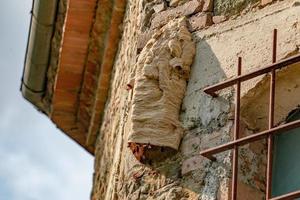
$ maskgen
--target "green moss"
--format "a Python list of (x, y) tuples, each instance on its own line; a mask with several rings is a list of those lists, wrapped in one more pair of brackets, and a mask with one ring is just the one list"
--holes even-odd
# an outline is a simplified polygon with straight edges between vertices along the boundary
[(238, 14), (243, 10), (249, 6), (250, 6), (260, 1), (261, 0), (214, 0), (214, 15), (221, 15), (230, 16)]

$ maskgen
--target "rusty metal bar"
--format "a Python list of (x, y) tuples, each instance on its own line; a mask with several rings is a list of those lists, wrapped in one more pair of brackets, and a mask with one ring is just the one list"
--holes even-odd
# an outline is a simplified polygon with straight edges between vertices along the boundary
[(272, 58), (272, 62), (273, 64), (276, 63), (277, 57), (277, 29), (274, 29), (273, 36), (273, 49)]
[(300, 190), (296, 191), (290, 193), (275, 197), (274, 197), (269, 200), (294, 200), (296, 198), (300, 197)]
[(298, 120), (278, 126), (271, 129), (267, 130), (251, 135), (232, 141), (222, 145), (205, 150), (201, 151), (200, 154), (201, 155), (209, 159), (214, 155), (223, 152), (227, 150), (233, 149), (235, 145), (240, 146), (266, 138), (268, 135), (272, 135), (281, 133), (283, 134), (292, 129), (300, 127), (300, 120)]
[[(231, 193), (232, 191), (231, 198), (232, 200), (236, 200), (237, 198), (237, 194), (238, 166), (238, 146), (236, 145), (234, 145), (233, 151), (232, 170), (232, 188)], [(240, 100), (241, 86), (241, 82), (239, 81), (237, 81), (236, 88), (236, 93), (235, 102), (236, 100), (235, 109), (235, 114), (234, 133), (234, 138), (232, 139), (236, 140), (239, 138), (240, 122)], [(242, 58), (240, 57), (239, 56), (238, 61), (237, 74), (238, 76), (241, 75)]]
[[(272, 175), (273, 155), (273, 135), (269, 134), (267, 141), (267, 161), (266, 182), (266, 200), (270, 199), (272, 195)], [(271, 73), (270, 82), (270, 92), (269, 99), (270, 97), (269, 104), (269, 129), (271, 129), (274, 127), (274, 123), (275, 95), (275, 84), (276, 78), (275, 69), (272, 69)], [(273, 38), (273, 45), (272, 62), (274, 63), (276, 62), (277, 42), (277, 29), (274, 29)]]
[(254, 71), (249, 73), (244, 74), (239, 76), (214, 85), (208, 87), (203, 90), (206, 93), (214, 97), (219, 96), (215, 93), (218, 91), (226, 88), (232, 86), (237, 83), (237, 81), (243, 82), (256, 77), (263, 74), (271, 72), (273, 69), (276, 70), (287, 66), (295, 63), (300, 62), (300, 54), (282, 60), (265, 67)]

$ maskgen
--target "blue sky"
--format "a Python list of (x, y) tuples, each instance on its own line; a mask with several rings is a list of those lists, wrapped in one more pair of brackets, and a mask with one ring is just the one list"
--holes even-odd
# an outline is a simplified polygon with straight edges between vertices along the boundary
[(47, 117), (40, 113), (30, 104), (23, 99), (19, 90), (21, 79), (30, 18), (30, 13), (32, 2), (31, 0), (3, 0), (0, 5), (0, 104), (0, 200), (80, 200), (89, 199), (92, 185), (93, 161), (93, 157), (67, 137), (54, 126)]

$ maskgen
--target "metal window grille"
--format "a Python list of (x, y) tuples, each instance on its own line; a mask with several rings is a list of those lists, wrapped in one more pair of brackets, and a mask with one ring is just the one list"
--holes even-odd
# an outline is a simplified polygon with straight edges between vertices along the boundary
[[(300, 62), (300, 56), (299, 54), (283, 60), (276, 62), (277, 42), (277, 29), (275, 29), (273, 35), (273, 45), (272, 64), (265, 67), (249, 73), (241, 75), (242, 59), (241, 57), (238, 58), (237, 77), (225, 81), (209, 87), (205, 88), (204, 92), (214, 97), (218, 96), (216, 92), (236, 84), (234, 129), (233, 140), (227, 143), (200, 152), (201, 155), (206, 157), (211, 160), (215, 160), (214, 155), (229, 150), (233, 150), (232, 169), (232, 179), (231, 200), (237, 200), (237, 187), (238, 165), (238, 147), (250, 143), (263, 139), (267, 139), (267, 161), (266, 184), (266, 200), (291, 200), (300, 197), (300, 190), (275, 197), (272, 197), (271, 193), (272, 175), (273, 151), (273, 136), (295, 128), (300, 127), (300, 120), (295, 121), (274, 127), (274, 114), (275, 96), (276, 70), (281, 69), (295, 63)], [(269, 107), (269, 125), (267, 130), (248, 136), (241, 138), (239, 137), (240, 119), (240, 101), (241, 83), (269, 72), (271, 77), (270, 80)]]

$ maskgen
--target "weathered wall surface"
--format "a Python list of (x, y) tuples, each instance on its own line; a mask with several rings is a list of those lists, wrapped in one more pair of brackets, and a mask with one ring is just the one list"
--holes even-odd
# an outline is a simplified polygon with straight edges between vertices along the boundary
[(140, 20), (141, 8), (139, 0), (133, 0), (128, 2), (124, 20), (123, 33), (123, 38), (119, 46), (119, 51), (116, 60), (113, 72), (111, 84), (111, 89), (109, 94), (101, 128), (96, 144), (95, 159), (95, 164), (94, 185), (92, 195), (92, 200), (105, 199), (117, 199), (118, 195), (120, 195), (120, 187), (123, 187), (122, 182), (124, 179), (124, 166), (125, 156), (127, 153), (127, 143), (125, 142), (129, 127), (128, 120), (128, 115), (130, 111), (129, 103), (132, 97), (130, 93), (127, 92), (126, 85), (130, 77), (130, 73), (135, 70), (134, 68), (137, 56), (137, 42), (140, 26)]
[[(225, 200), (229, 199), (230, 183), (231, 153), (227, 152), (217, 155), (217, 160), (212, 162), (200, 156), (199, 151), (230, 140), (232, 131), (233, 119), (233, 88), (224, 90), (218, 98), (212, 98), (201, 91), (205, 87), (236, 75), (237, 56), (243, 56), (243, 73), (271, 63), (272, 32), (274, 28), (278, 28), (278, 60), (299, 52), (300, 40), (300, 2), (293, 0), (278, 2), (260, 9), (256, 7), (249, 9), (240, 16), (231, 18), (227, 21), (216, 24), (206, 29), (199, 29), (199, 20), (195, 22), (192, 18), (203, 19), (203, 14), (207, 13), (200, 4), (198, 10), (189, 9), (186, 3), (198, 3), (194, 1), (149, 1), (129, 0), (123, 26), (123, 37), (120, 43), (112, 78), (110, 92), (96, 146), (94, 185), (91, 199), (96, 200), (126, 199), (130, 200), (139, 199), (194, 199), (209, 200), (220, 199)], [(192, 24), (196, 24), (196, 30), (191, 25), (190, 30), (193, 34), (193, 39), (196, 43), (196, 56), (193, 63), (180, 115), (180, 119), (185, 130), (185, 135), (181, 143), (179, 151), (175, 154), (166, 156), (161, 160), (152, 162), (150, 166), (141, 164), (134, 156), (127, 146), (128, 138), (130, 133), (133, 92), (126, 90), (126, 85), (131, 79), (130, 74), (134, 73), (139, 54), (143, 50), (144, 46), (153, 33), (158, 30), (152, 27), (157, 15), (167, 16), (171, 18), (178, 16), (169, 12), (181, 6), (186, 9), (178, 15), (185, 15)], [(240, 175), (238, 191), (239, 199), (264, 199), (265, 184), (264, 180), (265, 168), (265, 146), (263, 142), (257, 142), (240, 148)], [(250, 119), (256, 118), (258, 108), (250, 109), (250, 105), (255, 104), (255, 99), (261, 98), (260, 102), (264, 102), (263, 98), (266, 94), (267, 87), (265, 83), (268, 77), (261, 77), (242, 85), (242, 136), (251, 134), (256, 130), (264, 128), (263, 117), (258, 126), (252, 127), (257, 124)], [(298, 91), (294, 84), (288, 84), (283, 77), (287, 74), (297, 85), (299, 81), (295, 74), (300, 73), (296, 70), (281, 72), (279, 77), (286, 86), (278, 89), (285, 95), (290, 91)], [(290, 109), (300, 103), (296, 99), (285, 108)], [(281, 122), (288, 113), (282, 113), (276, 120)], [(247, 6), (252, 6), (257, 1), (247, 1)], [(158, 28), (165, 24), (158, 20)], [(241, 9), (233, 13), (242, 13)], [(277, 108), (281, 107), (278, 100)]]
[[(267, 7), (234, 20), (230, 20), (219, 25), (194, 34), (197, 41), (197, 51), (189, 82), (187, 93), (183, 106), (182, 121), (186, 128), (190, 130), (183, 141), (182, 147), (189, 146), (190, 141), (194, 141), (199, 138), (195, 152), (211, 147), (228, 140), (230, 137), (229, 131), (225, 132), (223, 125), (231, 121), (231, 115), (233, 108), (230, 108), (230, 104), (228, 100), (233, 96), (232, 90), (227, 90), (223, 91), (221, 97), (213, 99), (200, 91), (205, 87), (236, 75), (238, 55), (243, 57), (243, 62), (242, 73), (248, 72), (256, 68), (262, 67), (271, 63), (272, 55), (272, 33), (274, 28), (277, 28), (279, 32), (278, 39), (278, 59), (282, 59), (294, 53), (299, 52), (299, 7), (295, 6), (294, 1), (285, 1)], [(250, 127), (246, 128), (241, 135), (247, 135), (253, 133), (248, 129), (257, 130), (261, 130), (265, 128), (267, 123), (267, 99), (268, 91), (266, 87), (264, 90), (254, 86), (264, 78), (263, 77), (248, 82), (242, 85), (242, 114), (244, 122)], [(264, 191), (264, 170), (265, 157), (258, 154), (264, 155), (265, 150), (262, 143), (255, 143), (241, 150), (240, 157), (241, 164), (240, 167), (241, 181), (255, 189), (252, 193), (257, 193), (257, 195)], [(204, 192), (209, 191), (210, 195), (226, 182), (231, 181), (226, 178), (223, 179), (221, 175), (212, 171), (207, 174), (203, 181), (210, 184), (214, 178), (213, 185), (205, 184), (204, 188)], [(281, 115), (281, 120), (284, 120), (290, 110), (297, 105), (294, 103), (280, 110), (286, 109), (286, 113)], [(217, 161), (219, 169), (227, 158), (221, 154)], [(203, 170), (204, 166), (198, 165), (198, 171), (192, 171), (200, 174)], [(212, 170), (217, 163), (211, 163), (206, 169)], [(279, 113), (280, 104), (277, 100), (276, 112)], [(281, 93), (281, 103), (284, 99), (284, 93)], [(260, 96), (260, 89), (264, 95)], [(253, 124), (259, 125), (254, 128)], [(252, 88), (252, 92), (247, 92)], [(226, 162), (226, 167), (230, 164)], [(261, 99), (257, 99), (258, 95)], [(256, 124), (259, 120), (260, 124)]]

